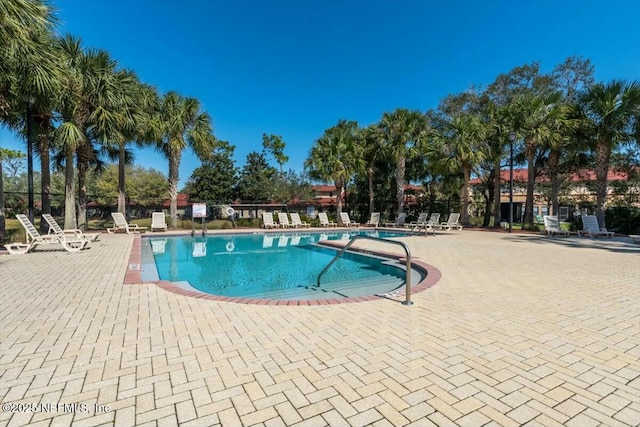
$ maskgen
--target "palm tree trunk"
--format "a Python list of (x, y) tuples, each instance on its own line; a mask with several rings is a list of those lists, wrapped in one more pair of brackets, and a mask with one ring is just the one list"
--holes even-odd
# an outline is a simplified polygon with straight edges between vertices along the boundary
[(367, 171), (368, 177), (369, 202), (369, 216), (373, 213), (375, 208), (374, 203), (374, 198), (373, 177), (374, 171), (373, 167), (369, 167)]
[(73, 160), (73, 150), (67, 149), (65, 164), (65, 210), (64, 229), (73, 229), (77, 228), (75, 201), (74, 171)]
[(87, 161), (82, 161), (78, 163), (78, 213), (77, 211), (78, 221), (77, 228), (84, 231), (87, 229), (86, 218), (86, 206), (87, 202), (86, 187), (86, 178), (88, 167)]
[(3, 179), (2, 162), (0, 158), (0, 242), (4, 242), (6, 233), (5, 205), (5, 199), (3, 185)]
[(600, 227), (606, 228), (605, 217), (605, 205), (607, 194), (607, 182), (610, 159), (611, 149), (609, 145), (606, 142), (599, 140), (596, 146), (596, 164), (595, 168), (596, 176), (596, 197), (597, 199), (596, 214)]
[(501, 217), (501, 176), (500, 159), (497, 159), (494, 164), (494, 220), (494, 227), (500, 227)]
[(533, 229), (533, 209), (535, 178), (535, 174), (534, 159), (536, 148), (532, 141), (525, 141), (526, 146), (527, 168), (527, 187), (524, 222), (523, 229)]
[[(39, 148), (41, 172), (41, 214), (51, 214), (51, 185), (50, 162), (49, 141), (47, 132), (41, 132), (39, 139)], [(40, 226), (40, 230), (44, 233), (48, 232), (47, 222), (41, 219)]]
[(342, 180), (336, 180), (335, 182), (336, 194), (336, 199), (337, 203), (336, 208), (337, 212), (336, 214), (337, 218), (336, 219), (338, 223), (338, 224), (342, 224), (341, 214), (342, 210), (342, 196), (343, 184)]
[(551, 193), (552, 215), (558, 215), (559, 209), (559, 184), (558, 177), (560, 156), (560, 152), (557, 150), (551, 150), (549, 158), (549, 176), (551, 183)]
[(126, 215), (126, 205), (125, 182), (125, 152), (124, 145), (120, 143), (119, 148), (118, 171), (118, 202), (117, 211), (121, 213)]
[(405, 175), (406, 163), (406, 159), (403, 155), (397, 158), (396, 169), (396, 184), (397, 196), (398, 214), (404, 212), (404, 188), (405, 180), (404, 182)]
[(181, 153), (178, 151), (170, 154), (169, 159), (169, 184), (170, 206), (170, 213), (171, 227), (177, 227), (177, 200), (179, 177), (179, 168), (181, 157)]
[(469, 194), (468, 190), (470, 177), (470, 168), (467, 166), (463, 166), (463, 176), (462, 197), (461, 201), (462, 215), (462, 224), (468, 227), (469, 223)]

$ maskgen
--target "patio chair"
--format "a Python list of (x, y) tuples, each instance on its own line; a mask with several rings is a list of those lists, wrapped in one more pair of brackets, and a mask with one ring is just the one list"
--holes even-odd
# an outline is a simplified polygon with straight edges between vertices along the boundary
[(347, 212), (341, 212), (341, 219), (342, 223), (340, 225), (347, 227), (356, 226), (356, 227), (361, 225), (361, 224), (351, 220)]
[(570, 235), (570, 231), (563, 230), (560, 228), (559, 221), (557, 216), (553, 216), (545, 215), (543, 218), (545, 229), (547, 235), (552, 236), (556, 234), (568, 236)]
[(150, 228), (151, 231), (158, 230), (167, 231), (167, 225), (165, 220), (165, 216), (164, 212), (153, 212), (152, 215), (152, 222)]
[(600, 235), (604, 235), (607, 237), (611, 238), (616, 234), (613, 232), (611, 232), (604, 228), (599, 227), (599, 224), (596, 215), (582, 215), (583, 229), (584, 230), (578, 231), (578, 235), (580, 236), (588, 234), (590, 238), (591, 237), (596, 237)]
[(287, 213), (283, 212), (279, 212), (281, 213), (278, 213), (278, 221), (281, 227), (286, 228), (290, 228), (295, 226), (289, 222)]
[(420, 226), (421, 226), (426, 223), (428, 214), (425, 212), (421, 212), (418, 217), (417, 221), (413, 221), (408, 224), (405, 223), (405, 227), (409, 227), (413, 230)]
[(141, 227), (136, 224), (129, 224), (126, 220), (124, 214), (117, 212), (112, 212), (111, 215), (114, 221), (114, 227), (106, 229), (109, 234), (113, 234), (119, 231), (123, 231), (129, 234), (132, 232), (146, 232), (147, 227)]
[(62, 235), (73, 235), (77, 239), (84, 239), (90, 241), (96, 241), (99, 237), (101, 233), (84, 233), (79, 229), (62, 229), (60, 226), (50, 214), (42, 214), (42, 218), (46, 221), (49, 226), (49, 234)]
[(406, 215), (405, 211), (398, 214), (398, 215), (395, 222), (393, 223), (385, 223), (386, 228), (387, 227), (403, 227), (407, 224), (405, 224), (406, 220)]
[(263, 227), (266, 228), (278, 228), (280, 225), (274, 222), (273, 218), (273, 214), (268, 212), (264, 212), (263, 215)]
[(332, 221), (329, 221), (326, 213), (322, 212), (318, 214), (318, 218), (320, 221), (320, 225), (324, 227), (334, 227), (338, 224)]
[(446, 231), (451, 231), (452, 229), (456, 229), (459, 231), (463, 229), (463, 226), (459, 223), (460, 213), (451, 213), (448, 218), (447, 222), (443, 222), (436, 226), (439, 229), (446, 229)]
[(292, 226), (296, 228), (300, 228), (304, 227), (309, 228), (310, 226), (311, 225), (306, 222), (302, 221), (299, 214), (297, 213), (291, 213), (290, 216), (291, 216), (291, 220)]
[(365, 223), (365, 226), (371, 226), (376, 227), (379, 225), (380, 219), (380, 213), (378, 212), (373, 212), (371, 215), (370, 219)]
[(89, 242), (87, 239), (82, 239), (61, 234), (62, 235), (55, 234), (41, 235), (25, 214), (19, 214), (15, 216), (19, 221), (25, 230), (26, 236), (26, 243), (11, 243), (4, 246), (10, 254), (25, 254), (31, 251), (38, 245), (51, 244), (60, 244), (67, 252), (78, 252), (87, 246)]

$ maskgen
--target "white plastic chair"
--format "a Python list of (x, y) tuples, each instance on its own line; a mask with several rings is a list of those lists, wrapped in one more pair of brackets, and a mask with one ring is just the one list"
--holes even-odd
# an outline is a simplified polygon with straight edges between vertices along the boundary
[(167, 225), (165, 220), (165, 216), (164, 212), (153, 212), (152, 215), (151, 231), (158, 230), (167, 231)]

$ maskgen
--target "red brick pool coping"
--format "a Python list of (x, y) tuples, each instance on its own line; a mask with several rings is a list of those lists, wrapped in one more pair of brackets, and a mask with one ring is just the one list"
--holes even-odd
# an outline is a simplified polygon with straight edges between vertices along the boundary
[[(266, 305), (297, 306), (308, 306), (352, 303), (394, 298), (390, 297), (405, 297), (404, 288), (382, 295), (374, 295), (358, 297), (335, 299), (295, 300), (277, 300), (231, 297), (227, 297), (186, 290), (173, 282), (164, 280), (147, 282), (143, 282), (141, 277), (142, 245), (141, 235), (135, 234), (134, 240), (123, 284), (128, 285), (153, 284), (166, 291), (181, 295), (203, 299), (245, 304)], [(427, 272), (425, 279), (410, 288), (412, 295), (433, 287), (441, 279), (441, 272), (435, 267), (414, 258), (411, 265)], [(377, 250), (366, 249), (361, 252), (399, 260), (405, 260), (404, 256)], [(341, 248), (344, 244), (326, 241), (321, 243), (326, 246)]]

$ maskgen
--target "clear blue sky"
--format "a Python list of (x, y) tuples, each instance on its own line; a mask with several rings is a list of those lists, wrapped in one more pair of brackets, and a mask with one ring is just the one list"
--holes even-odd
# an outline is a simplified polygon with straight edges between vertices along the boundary
[[(572, 54), (590, 59), (595, 66), (597, 82), (615, 79), (640, 80), (640, 0), (535, 0), (453, 0), (449, 1), (409, 0), (267, 0), (196, 0), (185, 2), (170, 0), (52, 0), (61, 22), (61, 31), (81, 37), (85, 46), (106, 49), (121, 66), (135, 71), (143, 81), (156, 86), (162, 93), (171, 90), (199, 99), (214, 121), (215, 136), (236, 146), (236, 165), (241, 168), (249, 152), (262, 150), (262, 133), (281, 135), (286, 143), (285, 153), (291, 158), (285, 167), (300, 171), (314, 141), (340, 119), (356, 120), (362, 126), (378, 121), (383, 112), (403, 107), (425, 111), (436, 106), (444, 96), (464, 91), (471, 85), (485, 85), (514, 67), (539, 60), (545, 73)], [(167, 173), (166, 161), (151, 149), (139, 150), (135, 162)], [(180, 170), (181, 185), (200, 163), (191, 152), (185, 152)], [(0, 146), (26, 151), (26, 144), (4, 129), (0, 130)]]

